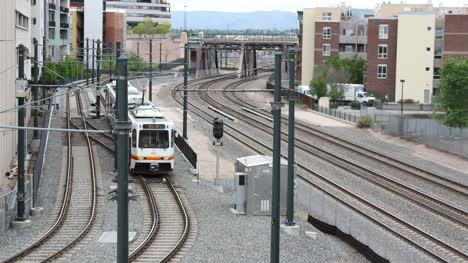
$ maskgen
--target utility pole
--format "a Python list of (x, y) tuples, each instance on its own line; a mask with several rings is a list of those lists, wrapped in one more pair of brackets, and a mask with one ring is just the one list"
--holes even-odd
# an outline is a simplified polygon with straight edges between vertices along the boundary
[(162, 40), (160, 40), (159, 51), (159, 68), (161, 71), (162, 59)]
[(128, 153), (128, 134), (131, 129), (131, 125), (128, 121), (128, 87), (127, 89), (128, 58), (124, 55), (119, 58), (118, 63), (118, 74), (116, 91), (118, 91), (117, 96), (119, 117), (115, 127), (117, 136), (117, 142), (118, 174), (118, 187), (117, 191), (118, 199), (118, 205), (117, 256), (117, 263), (128, 263), (128, 197), (128, 164), (129, 160)]
[(403, 96), (403, 92), (405, 80), (403, 79), (400, 80), (402, 86), (401, 87), (401, 115), (403, 115), (403, 105), (404, 101)]
[(153, 51), (152, 53), (153, 49), (152, 40), (151, 38), (149, 41), (149, 52), (150, 50), (149, 59), (150, 64), (149, 67), (149, 100), (152, 101), (152, 69), (153, 57), (152, 55)]
[[(33, 81), (35, 85), (37, 85), (39, 81), (38, 80), (39, 73), (38, 62), (39, 58), (38, 49), (38, 42), (36, 38), (35, 37), (33, 42), (34, 46), (34, 64)], [(38, 113), (37, 109), (38, 105), (37, 101), (38, 99), (38, 93), (37, 86), (35, 86), (32, 90), (34, 105), (33, 115), (34, 114), (33, 120), (33, 124), (36, 129), (39, 125), (38, 118)], [(38, 139), (38, 131), (34, 129), (33, 134), (33, 138), (34, 140)]]
[(96, 96), (96, 118), (100, 119), (100, 73), (101, 75), (100, 68), (101, 50), (100, 51), (101, 46), (101, 42), (98, 38), (97, 43), (97, 77)]
[(288, 173), (287, 196), (287, 220), (286, 225), (291, 226), (295, 225), (294, 218), (294, 192), (295, 162), (295, 121), (295, 105), (296, 99), (294, 91), (295, 81), (295, 55), (296, 53), (294, 49), (289, 49), (289, 60), (290, 64), (289, 69), (289, 117), (288, 142)]
[(91, 57), (92, 61), (92, 84), (96, 83), (95, 82), (95, 41), (93, 38), (92, 43), (92, 59)]
[[(43, 40), (43, 59), (42, 76), (43, 79), (42, 84), (46, 85), (46, 72), (47, 68), (45, 66), (46, 63), (45, 62), (47, 58), (47, 53), (46, 38), (44, 35)], [(42, 89), (42, 98), (43, 100), (46, 96), (46, 89), (44, 86)], [(43, 104), (47, 103), (46, 102), (44, 99)]]
[(89, 83), (89, 38), (86, 38), (86, 84), (88, 87)]
[(116, 42), (116, 69), (115, 69), (118, 76), (118, 60), (120, 56), (121, 52), (121, 44), (120, 42)]
[[(25, 159), (25, 129), (18, 129), (18, 142), (17, 146), (18, 164), (18, 170), (17, 193), (17, 214), (16, 221), (26, 221), (25, 210), (25, 169), (24, 165)], [(18, 101), (18, 127), (24, 127), (25, 109), (23, 106), (25, 93), (26, 83), (24, 71), (25, 55), (25, 47), (21, 44), (19, 47), (19, 60), (18, 62), (19, 66), (18, 77), (16, 85), (16, 94)]]
[[(119, 65), (119, 60), (121, 52), (121, 43), (116, 41), (116, 83), (119, 75), (118, 67)], [(119, 102), (117, 99), (115, 102), (115, 110), (114, 108), (115, 114), (115, 118), (118, 119), (119, 119), (119, 112), (117, 111), (119, 103)], [(118, 159), (117, 154), (115, 154), (114, 159), (114, 171), (117, 171), (118, 167)], [(118, 150), (118, 145), (116, 136), (113, 137), (115, 137), (114, 144), (115, 148), (115, 152), (119, 151)], [(119, 89), (116, 89), (116, 95), (118, 98), (120, 90)]]
[(281, 99), (281, 68), (282, 52), (278, 51), (275, 54), (275, 84), (273, 109), (274, 121), (273, 150), (273, 167), (272, 190), (272, 207), (271, 230), (271, 239), (270, 262), (273, 263), (279, 263), (280, 247), (280, 178), (281, 146), (281, 106), (282, 108)]
[(188, 139), (187, 130), (187, 124), (188, 104), (188, 90), (187, 92), (188, 86), (188, 44), (185, 44), (184, 51), (184, 84), (183, 105), (183, 136), (186, 140)]

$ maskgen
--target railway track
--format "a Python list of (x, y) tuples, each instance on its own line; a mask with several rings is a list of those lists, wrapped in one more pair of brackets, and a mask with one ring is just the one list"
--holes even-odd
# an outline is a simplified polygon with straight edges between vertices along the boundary
[[(86, 147), (74, 147), (78, 140), (74, 138), (72, 132), (67, 132), (67, 160), (66, 171), (61, 183), (64, 187), (59, 190), (55, 216), (55, 219), (51, 222), (52, 226), (38, 239), (27, 247), (6, 260), (4, 262), (48, 262), (63, 257), (69, 256), (69, 250), (75, 247), (87, 234), (90, 230), (96, 217), (97, 197), (96, 172), (94, 161), (94, 154), (88, 137), (86, 137)], [(71, 129), (70, 104), (70, 94), (67, 95), (67, 128)], [(81, 113), (79, 98), (77, 102), (78, 113)], [(88, 166), (90, 171), (80, 171), (84, 166)]]
[[(436, 261), (449, 262), (466, 262), (468, 258), (467, 254), (462, 250), (434, 237), (417, 227), (400, 219), (387, 211), (356, 195), (350, 191), (330, 180), (324, 175), (311, 170), (305, 165), (298, 163), (298, 177), (307, 183), (327, 193), (352, 210), (367, 218), (372, 222), (424, 252), (428, 256)], [(227, 126), (226, 133), (255, 152), (261, 154), (271, 154), (273, 148), (228, 123), (224, 123)], [(207, 112), (205, 108), (190, 102), (193, 112), (206, 121), (210, 123), (215, 116)], [(208, 88), (220, 81), (214, 81), (209, 83), (204, 84), (199, 88)], [(173, 96), (176, 101), (181, 104), (180, 98), (174, 92)], [(204, 105), (208, 102), (202, 101)], [(284, 159), (288, 157), (283, 155)]]
[(136, 242), (137, 246), (133, 248), (129, 256), (130, 261), (135, 262), (168, 262), (172, 260), (179, 259), (183, 256), (181, 252), (191, 232), (191, 225), (189, 215), (181, 196), (167, 177), (157, 178), (145, 178), (138, 176), (148, 200), (148, 210), (145, 214), (145, 223), (144, 227), (146, 234), (141, 237), (142, 241)]
[[(339, 153), (340, 150), (334, 151), (330, 151), (329, 146), (325, 149), (317, 146), (305, 137), (300, 138), (296, 137), (296, 147), (304, 152), (312, 155), (353, 174), (358, 177), (380, 186), (388, 191), (406, 198), (436, 214), (455, 222), (462, 227), (468, 227), (468, 215), (463, 209), (430, 195), (414, 187), (408, 185), (405, 181), (396, 179), (394, 175), (387, 174), (376, 170), (368, 165), (370, 162), (366, 160), (358, 162), (353, 158), (347, 157), (357, 153), (356, 152), (346, 153)], [(273, 128), (270, 123), (260, 122), (257, 117), (241, 112), (233, 110), (223, 104), (218, 100), (211, 98), (207, 95), (206, 101), (212, 105), (215, 104), (222, 109), (246, 122), (251, 126), (255, 127), (265, 133), (270, 134)], [(435, 184), (435, 186), (445, 190), (446, 195), (451, 194), (451, 191), (455, 192), (460, 198), (464, 198), (468, 201), (467, 195), (459, 188), (453, 188), (449, 187), (445, 184), (439, 184), (439, 180), (434, 182), (424, 178), (424, 182)], [(225, 95), (232, 102), (242, 107), (246, 104), (238, 97), (235, 94)], [(410, 170), (406, 170), (400, 167), (390, 166), (404, 172), (402, 179), (406, 179), (410, 176), (420, 176), (417, 174), (413, 174)], [(236, 82), (226, 86), (226, 89), (232, 89), (240, 85), (245, 82)], [(282, 141), (288, 143), (288, 136), (287, 132), (282, 132)], [(380, 171), (383, 168), (379, 167)], [(392, 161), (390, 159), (387, 163)], [(334, 143), (339, 144), (339, 142)]]

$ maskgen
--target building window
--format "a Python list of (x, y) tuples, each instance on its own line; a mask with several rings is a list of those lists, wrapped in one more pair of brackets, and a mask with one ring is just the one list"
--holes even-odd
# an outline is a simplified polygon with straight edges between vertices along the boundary
[(430, 67), (426, 67), (426, 71), (430, 71)]
[(379, 26), (379, 39), (388, 39), (388, 33), (389, 29), (387, 24), (382, 24), (380, 25)]
[(415, 8), (415, 12), (422, 12), (425, 10), (422, 8)]
[(36, 18), (33, 18), (33, 22), (32, 20), (33, 25), (36, 25)]
[(443, 39), (443, 29), (441, 28), (436, 28), (435, 35), (435, 39)]
[(17, 27), (24, 29), (29, 29), (29, 18), (21, 13), (17, 11), (16, 12), (16, 20), (15, 22)]
[(436, 48), (434, 54), (435, 52), (434, 58), (437, 59), (441, 59), (442, 57), (442, 48)]
[(49, 28), (49, 33), (48, 31), (49, 35), (49, 39), (53, 40), (54, 38), (55, 40), (55, 29), (53, 28)]
[(348, 36), (354, 36), (354, 33), (352, 29), (343, 29), (343, 35)]
[(431, 31), (432, 28), (430, 26), (426, 28), (428, 29), (426, 30)]
[(323, 12), (322, 15), (322, 20), (328, 20), (328, 21), (332, 20), (332, 13), (330, 12)]
[(434, 79), (440, 79), (440, 68), (434, 68)]
[(379, 64), (378, 67), (377, 78), (380, 79), (386, 79), (387, 77), (387, 64)]
[(426, 48), (427, 51), (431, 51), (431, 48), (429, 47)]
[(381, 59), (387, 59), (388, 57), (388, 45), (386, 44), (382, 44), (378, 46), (378, 58)]
[(404, 7), (404, 12), (410, 12), (411, 10), (411, 8), (409, 7)]
[(331, 45), (329, 44), (323, 44), (322, 55), (325, 56), (330, 56), (331, 54)]
[(323, 39), (331, 39), (331, 27), (323, 27)]

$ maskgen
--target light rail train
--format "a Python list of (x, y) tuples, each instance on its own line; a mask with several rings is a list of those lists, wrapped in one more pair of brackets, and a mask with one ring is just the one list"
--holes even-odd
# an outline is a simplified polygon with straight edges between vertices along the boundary
[[(129, 135), (130, 148), (130, 172), (141, 174), (152, 174), (169, 173), (174, 170), (174, 141), (176, 134), (173, 122), (157, 107), (148, 100), (144, 100), (142, 94), (133, 86), (129, 82), (128, 87), (128, 116), (129, 120), (132, 124), (132, 129)], [(116, 95), (115, 91), (116, 85), (114, 81), (101, 90), (101, 95), (104, 100), (104, 112), (111, 122), (112, 126), (114, 125), (116, 107), (115, 109)]]

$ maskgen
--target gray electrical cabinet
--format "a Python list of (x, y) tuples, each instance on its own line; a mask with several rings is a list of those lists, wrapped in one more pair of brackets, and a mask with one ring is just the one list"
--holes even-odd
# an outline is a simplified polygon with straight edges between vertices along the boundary
[[(272, 157), (268, 156), (257, 155), (253, 156), (243, 157), (237, 159), (235, 165), (234, 188), (234, 209), (241, 213), (245, 212), (246, 215), (271, 215), (272, 201), (272, 175), (273, 171), (272, 166)], [(287, 161), (281, 158), (281, 178), (280, 211), (281, 215), (286, 215), (287, 193)]]

